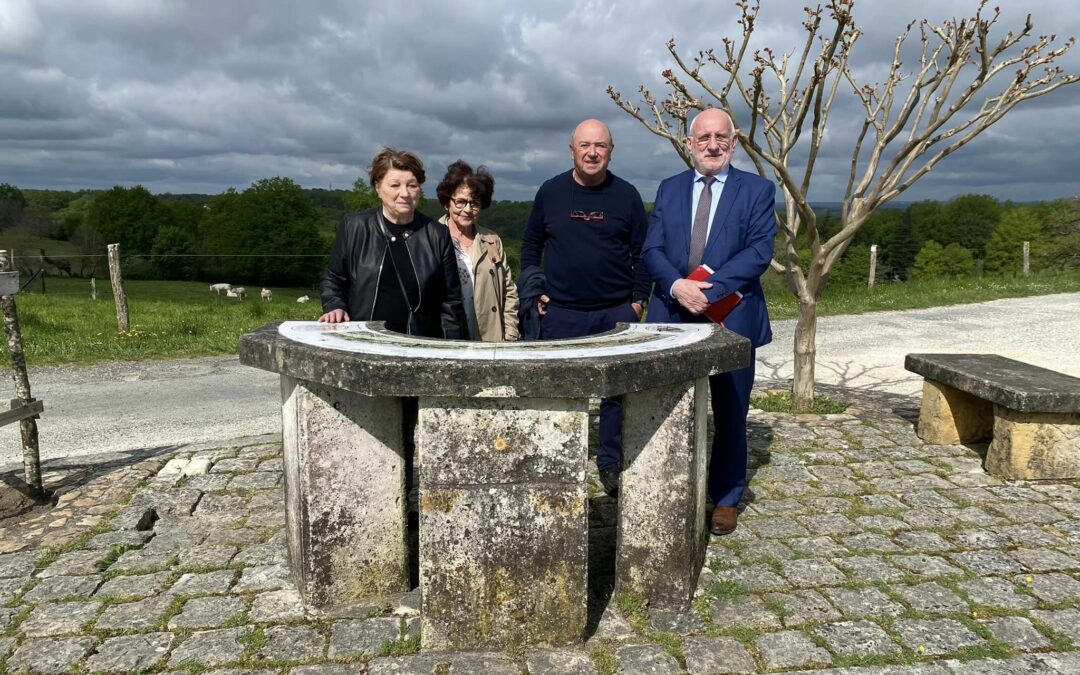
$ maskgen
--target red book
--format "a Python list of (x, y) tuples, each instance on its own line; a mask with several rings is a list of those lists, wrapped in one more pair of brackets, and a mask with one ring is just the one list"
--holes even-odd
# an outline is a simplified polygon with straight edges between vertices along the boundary
[[(735, 291), (721, 298), (707, 307), (703, 314), (719, 325), (723, 326), (723, 319), (736, 307), (743, 297), (742, 292)], [(706, 281), (715, 271), (707, 265), (701, 264), (686, 278), (695, 281)]]

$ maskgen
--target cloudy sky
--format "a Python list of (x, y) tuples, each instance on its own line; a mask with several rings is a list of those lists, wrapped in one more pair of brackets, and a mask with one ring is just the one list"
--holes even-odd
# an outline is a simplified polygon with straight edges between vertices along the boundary
[[(572, 127), (583, 118), (598, 117), (610, 123), (616, 142), (612, 170), (635, 184), (650, 201), (659, 180), (684, 167), (669, 145), (613, 106), (605, 91), (609, 84), (633, 99), (640, 83), (662, 93), (660, 71), (672, 65), (664, 43), (674, 35), (686, 54), (721, 45), (722, 37), (739, 35), (733, 2), (674, 2), (667, 0), (552, 0), (542, 3), (477, 1), (445, 3), (406, 0), (297, 2), (285, 0), (0, 0), (0, 181), (25, 187), (74, 188), (143, 184), (155, 192), (216, 192), (280, 174), (307, 186), (349, 186), (379, 146), (391, 145), (419, 153), (436, 182), (443, 166), (458, 158), (488, 166), (496, 178), (496, 199), (529, 199), (543, 180), (569, 167), (567, 144)], [(1080, 83), (1028, 103), (935, 169), (901, 199), (946, 198), (968, 192), (990, 193), (1002, 199), (1035, 200), (1080, 194), (1080, 134), (1076, 133), (1080, 90)], [(853, 59), (859, 76), (872, 81), (883, 73), (894, 39), (910, 19), (966, 16), (974, 11), (976, 0), (907, 0), (901, 3), (859, 0), (855, 13), (864, 30)], [(810, 198), (837, 200), (850, 157), (854, 119), (850, 94), (841, 93)], [(1032, 12), (1036, 33), (1080, 34), (1075, 0), (1004, 0), (1000, 32), (1021, 27), (1025, 13)], [(783, 53), (801, 45), (802, 0), (763, 0), (757, 43)], [(1080, 73), (1080, 49), (1060, 62), (1069, 73)], [(741, 152), (735, 163), (750, 167)]]

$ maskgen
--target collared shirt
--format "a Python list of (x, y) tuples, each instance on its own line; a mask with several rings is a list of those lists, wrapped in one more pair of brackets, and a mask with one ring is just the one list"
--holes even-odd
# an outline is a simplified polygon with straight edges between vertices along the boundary
[[(707, 225), (706, 242), (710, 233), (714, 219), (717, 207), (727, 178), (729, 174), (730, 165), (727, 165), (720, 173), (713, 175), (716, 180), (712, 187), (711, 197), (712, 197)], [(698, 202), (704, 186), (702, 179), (704, 175), (695, 169), (691, 204), (692, 208), (690, 220), (691, 227), (695, 221)]]
[[(711, 201), (706, 233), (706, 243), (710, 234), (717, 207), (729, 173), (730, 164), (719, 173), (714, 175), (715, 181), (712, 186), (711, 195)], [(699, 199), (704, 188), (702, 179), (705, 175), (695, 169), (692, 191), (691, 211), (689, 225), (691, 231), (695, 222)], [(669, 297), (673, 297), (674, 282), (668, 292)]]

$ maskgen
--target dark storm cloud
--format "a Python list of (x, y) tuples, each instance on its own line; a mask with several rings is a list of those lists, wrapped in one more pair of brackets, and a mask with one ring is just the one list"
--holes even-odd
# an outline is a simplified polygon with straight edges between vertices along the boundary
[[(632, 100), (640, 83), (662, 94), (660, 71), (672, 65), (664, 45), (674, 35), (687, 56), (738, 35), (737, 11), (732, 3), (611, 2), (558, 0), (533, 6), (517, 3), (354, 2), (106, 0), (96, 2), (0, 0), (0, 180), (28, 187), (94, 187), (142, 183), (154, 190), (216, 192), (268, 176), (287, 175), (307, 186), (350, 185), (377, 147), (389, 144), (419, 152), (436, 180), (441, 168), (458, 157), (490, 167), (497, 179), (496, 198), (527, 199), (544, 179), (569, 167), (567, 145), (572, 127), (584, 117), (608, 120), (616, 142), (612, 170), (635, 183), (650, 200), (658, 180), (684, 167), (668, 144), (616, 109), (604, 92), (610, 83)], [(944, 163), (902, 198), (946, 197), (974, 190), (1017, 200), (1076, 194), (1075, 184), (1061, 178), (1075, 174), (1078, 153), (1070, 119), (1080, 97), (1080, 85), (1030, 103)], [(860, 3), (856, 11), (864, 30), (856, 51), (857, 76), (871, 82), (885, 75), (894, 39), (912, 17), (939, 19), (971, 13), (976, 3), (914, 0), (903, 3)], [(813, 191), (815, 199), (836, 199), (843, 189), (859, 106), (844, 92), (838, 97)], [(765, 0), (754, 45), (789, 51), (801, 45), (801, 4)], [(1036, 32), (1080, 33), (1070, 2), (1057, 0), (1035, 8)], [(1000, 28), (1019, 28), (1025, 13), (1009, 2)], [(1080, 59), (1070, 54), (1066, 69), (1080, 73)]]

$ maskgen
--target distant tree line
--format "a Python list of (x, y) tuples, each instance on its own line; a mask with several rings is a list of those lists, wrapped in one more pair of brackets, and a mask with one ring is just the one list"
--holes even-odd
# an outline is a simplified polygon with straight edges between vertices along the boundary
[[(968, 275), (978, 270), (990, 274), (1008, 274), (1021, 272), (1023, 241), (1029, 241), (1031, 270), (1080, 268), (1080, 199), (1074, 198), (1030, 204), (1003, 203), (988, 195), (964, 195), (945, 202), (921, 201), (904, 207), (877, 211), (859, 232), (830, 276), (829, 285), (867, 284), (871, 244), (878, 245), (877, 275), (881, 281)], [(840, 228), (839, 220), (834, 213), (824, 212), (823, 227), (828, 237)]]
[[(219, 195), (181, 194), (154, 195), (141, 186), (100, 191), (24, 190), (0, 183), (0, 237), (13, 227), (34, 235), (40, 243), (52, 240), (72, 243), (82, 255), (66, 268), (79, 276), (104, 275), (103, 254), (107, 243), (119, 243), (125, 258), (125, 275), (131, 278), (189, 279), (269, 285), (310, 285), (318, 282), (337, 226), (343, 214), (376, 206), (380, 201), (363, 176), (348, 190), (304, 189), (288, 178), (276, 177), (257, 181), (242, 191), (231, 189)], [(1029, 241), (1032, 270), (1080, 267), (1080, 197), (1032, 204), (1003, 203), (987, 195), (963, 195), (947, 202), (924, 201), (876, 212), (856, 236), (829, 278), (830, 285), (866, 284), (871, 244), (878, 244), (877, 273), (880, 281), (973, 274), (978, 269), (991, 274), (1020, 272), (1023, 241)], [(497, 201), (481, 215), (481, 224), (501, 234), (513, 269), (518, 269), (519, 241), (532, 204), (526, 201)], [(838, 215), (827, 207), (818, 207), (824, 237), (840, 228)], [(429, 216), (438, 217), (444, 212), (434, 199), (426, 199), (420, 209)]]

